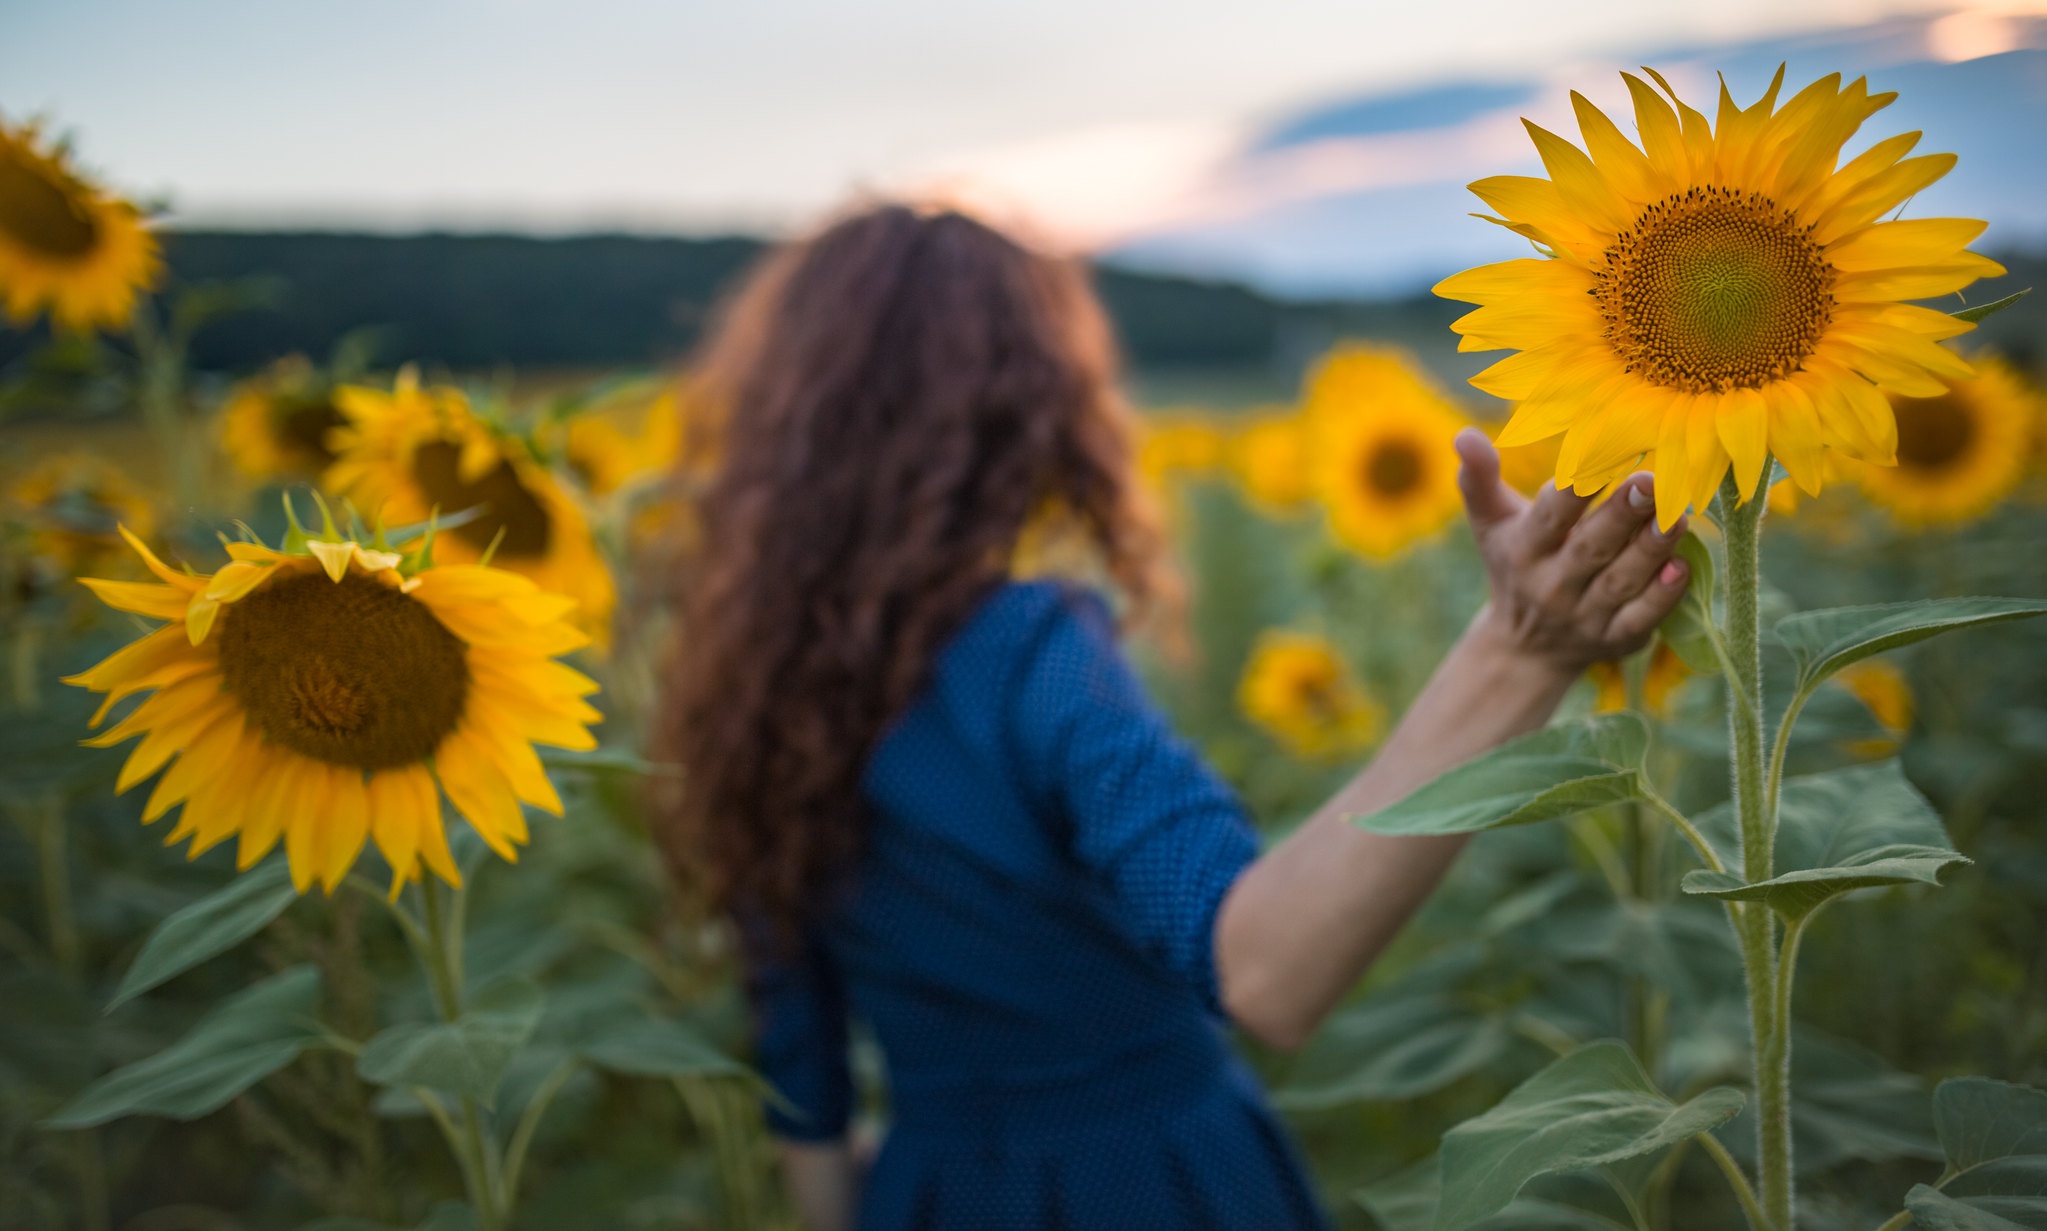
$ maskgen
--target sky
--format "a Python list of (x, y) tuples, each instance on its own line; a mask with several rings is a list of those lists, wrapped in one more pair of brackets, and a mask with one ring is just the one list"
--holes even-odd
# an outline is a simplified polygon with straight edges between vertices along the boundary
[(73, 136), (83, 160), (125, 190), (166, 201), (183, 225), (681, 233), (792, 229), (858, 191), (932, 191), (1032, 214), (1076, 247), (1106, 244), (1143, 228), (1148, 205), (1279, 117), (1328, 99), (1453, 77), (1543, 76), (1620, 52), (1859, 24), (1888, 16), (1955, 7), (1954, 0), (1575, 0), (1432, 0), (1042, 0), (1001, 5), (970, 0), (679, 0), (358, 0), (345, 4), (279, 0), (0, 0), (0, 116), (42, 115)]

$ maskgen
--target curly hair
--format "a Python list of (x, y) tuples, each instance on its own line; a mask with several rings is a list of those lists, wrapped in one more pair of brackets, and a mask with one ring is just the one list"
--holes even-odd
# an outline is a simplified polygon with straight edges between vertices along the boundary
[(681, 766), (681, 787), (654, 807), (670, 869), (721, 912), (741, 907), (786, 943), (833, 901), (863, 849), (868, 820), (858, 781), (876, 741), (923, 686), (933, 655), (1010, 570), (1026, 527), (1062, 526), (1140, 614), (1172, 594), (1156, 518), (1134, 480), (1131, 417), (1117, 394), (1114, 340), (1082, 267), (1033, 252), (996, 230), (960, 214), (886, 205), (855, 214), (770, 257), (736, 297), (700, 368), (718, 468), (697, 496), (695, 544), (684, 561), (681, 634), (666, 671), (652, 736), (654, 755)]

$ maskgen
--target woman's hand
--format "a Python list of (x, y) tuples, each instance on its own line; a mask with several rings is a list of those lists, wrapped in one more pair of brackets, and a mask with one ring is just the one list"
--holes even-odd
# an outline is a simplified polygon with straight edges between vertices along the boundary
[(1482, 433), (1470, 428), (1457, 439), (1467, 509), (1491, 578), (1492, 599), (1438, 668), (1371, 764), (1295, 831), (1243, 872), (1218, 911), (1214, 946), (1224, 1005), (1238, 1023), (1273, 1047), (1299, 1046), (1432, 892), (1469, 835), (1413, 837), (1366, 833), (1349, 819), (1384, 807), (1468, 759), (1544, 724), (1588, 663), (1637, 650), (1682, 596), (1688, 577), (1671, 555), (1682, 527), (1658, 535), (1653, 524), (1650, 477), (1632, 475), (1611, 500), (1587, 515), (1590, 499), (1548, 489), (1530, 503), (1500, 483), (1498, 455)]
[(1473, 629), (1573, 677), (1596, 660), (1620, 658), (1639, 650), (1680, 600), (1688, 582), (1688, 568), (1672, 554), (1686, 527), (1682, 519), (1666, 533), (1654, 526), (1653, 477), (1645, 473), (1628, 477), (1605, 503), (1587, 514), (1592, 499), (1546, 485), (1532, 503), (1501, 482), (1498, 453), (1480, 430), (1467, 427), (1455, 440), (1463, 465), (1460, 482), (1470, 521), (1489, 574), (1492, 598)]

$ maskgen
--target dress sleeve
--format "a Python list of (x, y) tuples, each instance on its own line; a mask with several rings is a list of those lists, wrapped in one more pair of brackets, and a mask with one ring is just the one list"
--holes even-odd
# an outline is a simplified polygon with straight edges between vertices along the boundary
[(779, 1137), (802, 1142), (826, 1142), (844, 1136), (854, 1096), (848, 1057), (848, 1013), (841, 977), (822, 946), (808, 937), (799, 950), (781, 956), (742, 924), (742, 940), (747, 959), (746, 988), (755, 1030), (755, 1065), (782, 1100), (769, 1100), (765, 1115), (770, 1131)]
[(1258, 840), (1233, 795), (1150, 702), (1116, 643), (1106, 606), (1092, 594), (1071, 592), (1047, 616), (1024, 663), (1013, 721), (1025, 777), (1070, 827), (1070, 847), (1082, 865), (1105, 884), (1127, 934), (1171, 971), (1189, 981), (1213, 1011), (1222, 1012), (1213, 955), (1213, 924), (1223, 896), (1258, 851)]

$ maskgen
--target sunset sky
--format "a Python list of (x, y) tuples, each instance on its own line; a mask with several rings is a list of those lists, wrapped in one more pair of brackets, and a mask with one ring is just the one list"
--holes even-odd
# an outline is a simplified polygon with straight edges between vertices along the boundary
[(1589, 0), (1566, 4), (1473, 0), (1450, 4), (1188, 0), (1048, 0), (1002, 6), (946, 0), (785, 0), (714, 4), (644, 0), (374, 0), (320, 5), (239, 0), (12, 0), (0, 5), (0, 111), (13, 120), (40, 113), (75, 135), (82, 158), (128, 190), (167, 198), (181, 221), (210, 224), (676, 231), (789, 227), (859, 188), (939, 187), (971, 194), (983, 182), (1036, 184), (1083, 240), (1140, 223), (1145, 204), (1279, 115), (1335, 97), (1454, 76), (1555, 75), (1577, 60), (1848, 24), (1953, 6), (1867, 0), (1722, 0), (1712, 5)]

